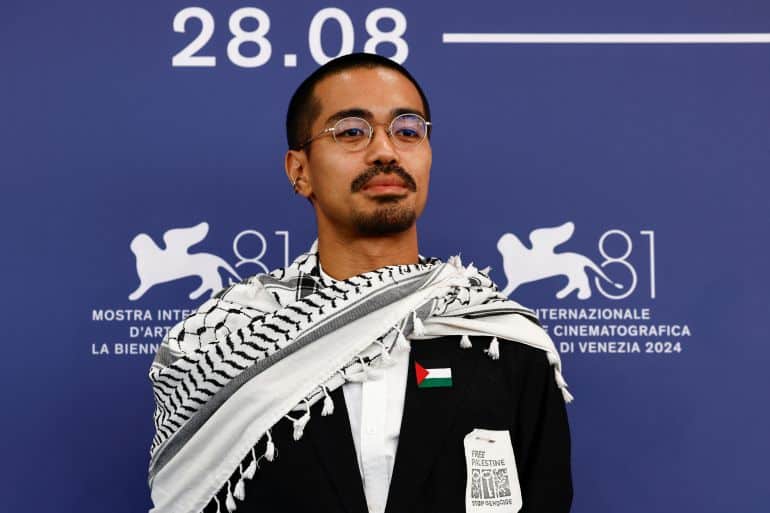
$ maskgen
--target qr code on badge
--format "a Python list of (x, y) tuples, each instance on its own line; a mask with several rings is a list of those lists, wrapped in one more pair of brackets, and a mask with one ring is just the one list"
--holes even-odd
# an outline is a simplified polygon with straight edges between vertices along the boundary
[(507, 469), (482, 470), (473, 468), (471, 476), (471, 498), (476, 499), (494, 499), (511, 496), (511, 488)]
[(475, 499), (479, 499), (482, 497), (481, 484), (481, 473), (479, 469), (473, 469), (471, 479), (471, 497)]
[(510, 482), (508, 476), (507, 469), (498, 469), (493, 471), (494, 475), (497, 493), (497, 497), (507, 497), (511, 496)]

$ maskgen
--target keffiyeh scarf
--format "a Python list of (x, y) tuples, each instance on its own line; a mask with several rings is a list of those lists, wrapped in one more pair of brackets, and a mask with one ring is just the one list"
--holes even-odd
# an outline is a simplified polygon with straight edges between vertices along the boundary
[[(418, 264), (388, 266), (339, 281), (325, 280), (318, 271), (317, 239), (309, 250), (287, 267), (255, 276), (221, 290), (168, 332), (159, 348), (149, 373), (156, 402), (154, 417), (156, 431), (150, 450), (149, 480), (154, 508), (151, 513), (200, 513), (211, 501), (233, 513), (245, 494), (244, 480), (252, 478), (260, 460), (272, 461), (276, 453), (270, 430), (280, 422), (292, 422), (294, 439), (299, 439), (310, 417), (312, 404), (323, 400), (321, 415), (333, 414), (334, 405), (329, 392), (349, 381), (365, 381), (379, 368), (390, 364), (393, 351), (409, 350), (409, 340), (461, 334), (461, 348), (471, 347), (470, 335), (492, 337), (485, 351), (493, 360), (499, 358), (499, 338), (529, 345), (545, 351), (566, 402), (572, 399), (563, 380), (559, 355), (547, 333), (540, 327), (533, 312), (503, 296), (484, 270), (462, 265), (459, 255), (443, 261), (421, 257)], [(226, 490), (225, 505), (220, 505), (217, 493)]]

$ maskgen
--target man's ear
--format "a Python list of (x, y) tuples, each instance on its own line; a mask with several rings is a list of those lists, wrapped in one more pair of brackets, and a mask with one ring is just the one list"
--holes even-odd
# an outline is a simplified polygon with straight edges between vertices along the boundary
[(306, 153), (300, 150), (293, 150), (289, 149), (285, 156), (285, 170), (290, 183), (297, 193), (307, 198), (312, 194), (312, 186), (309, 179), (308, 168), (308, 161)]

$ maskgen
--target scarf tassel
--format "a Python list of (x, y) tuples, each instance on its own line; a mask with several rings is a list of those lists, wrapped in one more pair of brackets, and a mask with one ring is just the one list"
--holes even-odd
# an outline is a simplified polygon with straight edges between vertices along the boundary
[(213, 498), (216, 504), (217, 510), (216, 508), (216, 513), (221, 513), (220, 504), (218, 497), (215, 494), (214, 498)]
[(488, 348), (485, 352), (490, 358), (494, 360), (498, 360), (500, 356), (499, 347), (499, 342), (497, 337), (493, 337)]
[(298, 419), (293, 419), (293, 439), (296, 441), (301, 439), (303, 435), (305, 426), (306, 426), (310, 419), (310, 414), (309, 410)]
[(228, 512), (232, 513), (237, 509), (237, 505), (234, 498), (232, 493), (230, 481), (228, 479), (227, 486), (227, 490), (228, 490), (225, 503), (227, 508)]
[(460, 347), (463, 349), (467, 349), (472, 348), (472, 344), (468, 335), (464, 334), (461, 339), (460, 343)]
[(475, 277), (475, 276), (478, 272), (477, 268), (475, 267), (473, 263), (471, 263), (466, 267), (464, 268), (463, 273), (464, 277), (468, 278)]
[(408, 340), (404, 335), (400, 328), (396, 324), (395, 328), (398, 332), (395, 344), (398, 349), (408, 352), (411, 350), (411, 346)]
[(256, 455), (253, 447), (251, 451), (252, 458), (251, 462), (243, 473), (243, 477), (246, 479), (251, 480), (254, 476), (256, 472), (257, 467), (256, 460)]
[(415, 336), (425, 336), (425, 328), (423, 323), (421, 319), (417, 315), (416, 311), (413, 311), (413, 329), (412, 334)]
[(268, 439), (264, 456), (267, 461), (271, 462), (274, 460), (276, 452), (276, 448), (274, 443), (272, 439), (271, 433), (268, 429), (267, 434)]
[(326, 386), (322, 385), (321, 388), (325, 396), (322, 410), (321, 415), (324, 416), (332, 415), (334, 412), (334, 403), (330, 395)]
[(236, 499), (242, 501), (245, 499), (245, 486), (243, 473), (241, 465), (240, 469), (241, 477), (237, 482), (233, 494)]
[(447, 264), (454, 266), (457, 270), (461, 270), (463, 268), (460, 254), (452, 256), (450, 256), (447, 260)]

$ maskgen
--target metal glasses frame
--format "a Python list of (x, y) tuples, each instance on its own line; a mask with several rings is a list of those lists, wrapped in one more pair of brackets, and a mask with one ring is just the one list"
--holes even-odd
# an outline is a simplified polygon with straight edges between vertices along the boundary
[[(331, 127), (325, 129), (316, 135), (312, 137), (299, 146), (298, 149), (303, 149), (313, 141), (331, 133), (336, 144), (338, 142), (334, 133), (338, 125), (343, 122), (352, 119), (357, 119), (363, 121), (369, 128), (369, 136), (365, 145), (359, 150), (349, 150), (352, 151), (360, 151), (366, 148), (371, 142), (374, 132), (374, 127), (366, 119), (355, 116), (349, 116), (339, 120)], [(419, 142), (412, 145), (415, 147), (422, 143), (427, 137), (431, 127), (432, 123), (426, 120), (420, 115), (413, 113), (404, 113), (393, 118), (389, 124), (386, 132), (396, 147), (405, 148), (394, 141), (392, 133), (392, 127), (396, 120), (405, 116), (414, 116), (422, 120), (426, 127), (425, 134)], [(376, 126), (385, 125), (382, 123), (374, 125)]]

